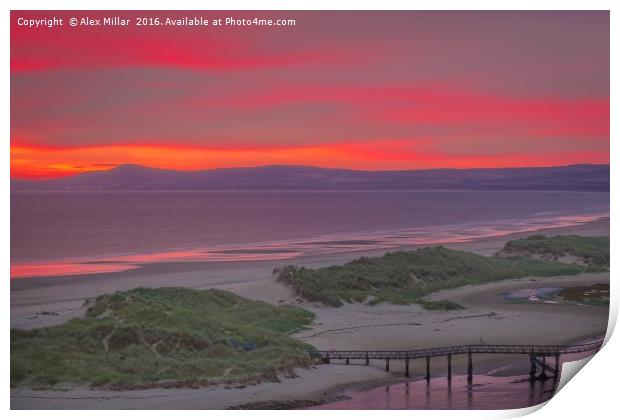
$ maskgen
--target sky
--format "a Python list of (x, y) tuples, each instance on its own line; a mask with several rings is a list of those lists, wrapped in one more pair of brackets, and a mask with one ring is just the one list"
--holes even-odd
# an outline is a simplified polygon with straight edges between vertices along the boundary
[[(87, 171), (107, 169), (126, 163), (181, 170), (285, 164), (376, 170), (446, 168), (551, 166), (581, 163), (609, 163), (609, 12), (104, 12), (13, 12), (11, 19), (11, 177), (30, 179), (54, 178)], [(294, 18), (297, 25), (284, 27), (137, 27), (69, 27), (68, 18), (116, 16), (131, 18), (201, 16), (208, 18)], [(63, 27), (33, 29), (17, 25), (18, 17), (37, 18), (54, 16), (66, 19)]]

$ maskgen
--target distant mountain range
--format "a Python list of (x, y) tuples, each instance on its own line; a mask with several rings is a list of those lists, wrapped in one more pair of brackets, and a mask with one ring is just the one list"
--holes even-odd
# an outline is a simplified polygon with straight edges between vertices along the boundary
[(202, 170), (198, 171), (182, 171), (158, 169), (136, 165), (126, 164), (107, 170), (83, 173), (63, 178), (37, 181), (11, 180), (11, 191), (89, 191), (188, 190), (491, 190), (598, 191), (610, 191), (610, 165), (578, 165), (557, 167), (481, 169), (447, 169), (380, 171), (367, 171), (286, 165)]

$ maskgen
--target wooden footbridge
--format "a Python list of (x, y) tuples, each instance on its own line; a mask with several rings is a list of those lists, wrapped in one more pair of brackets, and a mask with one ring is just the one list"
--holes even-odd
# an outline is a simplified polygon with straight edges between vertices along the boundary
[[(550, 373), (552, 377), (557, 377), (560, 371), (559, 360), (560, 355), (565, 354), (589, 352), (596, 352), (603, 346), (603, 340), (589, 343), (570, 345), (502, 345), (480, 344), (440, 347), (406, 351), (338, 351), (334, 350), (313, 352), (311, 356), (319, 358), (325, 363), (329, 364), (332, 360), (343, 360), (348, 364), (353, 360), (361, 360), (368, 366), (371, 360), (385, 360), (385, 370), (390, 371), (390, 360), (403, 360), (405, 364), (405, 376), (410, 378), (410, 369), (415, 359), (426, 359), (426, 380), (430, 382), (430, 358), (443, 356), (447, 357), (447, 377), (450, 382), (452, 378), (452, 355), (468, 355), (468, 368), (467, 372), (468, 380), (471, 384), (473, 376), (473, 354), (518, 354), (529, 355), (530, 361), (530, 376), (532, 380), (537, 378), (537, 373), (539, 366), (541, 370), (538, 379), (547, 379)], [(547, 363), (547, 358), (555, 358), (553, 367)]]

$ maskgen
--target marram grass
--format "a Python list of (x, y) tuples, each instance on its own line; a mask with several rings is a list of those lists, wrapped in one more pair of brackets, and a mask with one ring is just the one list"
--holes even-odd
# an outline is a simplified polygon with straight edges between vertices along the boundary
[(311, 347), (287, 335), (312, 323), (315, 314), (300, 308), (288, 306), (277, 306), (242, 298), (229, 292), (218, 290), (195, 290), (183, 288), (138, 289), (99, 296), (88, 310), (84, 319), (74, 319), (63, 325), (31, 330), (11, 330), (11, 384), (44, 387), (66, 384), (79, 384), (116, 388), (198, 386), (222, 383), (238, 383), (274, 379), (276, 371), (310, 364), (308, 353)]
[(276, 270), (278, 280), (291, 288), (297, 295), (311, 302), (319, 302), (329, 306), (340, 306), (345, 302), (365, 302), (369, 304), (376, 304), (384, 301), (399, 304), (420, 303), (428, 309), (460, 309), (458, 304), (451, 302), (436, 303), (424, 301), (423, 297), (439, 290), (506, 279), (533, 276), (573, 275), (589, 270), (582, 266), (518, 256), (506, 258), (496, 257), (487, 257), (472, 253), (437, 246), (408, 251), (391, 252), (379, 257), (363, 257), (344, 264), (315, 269), (310, 269), (298, 266), (287, 266)]

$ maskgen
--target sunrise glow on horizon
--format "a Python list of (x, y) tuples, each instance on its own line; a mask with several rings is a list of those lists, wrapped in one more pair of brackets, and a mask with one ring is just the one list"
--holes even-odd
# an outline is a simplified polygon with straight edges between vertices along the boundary
[[(34, 32), (17, 25), (16, 14), (32, 18), (41, 17), (43, 12), (12, 12), (11, 41), (11, 178), (44, 179), (109, 168), (128, 163), (164, 169), (191, 170), (280, 164), (373, 170), (555, 166), (583, 163), (609, 163), (609, 14), (597, 12), (395, 12), (374, 13), (354, 12), (235, 12), (239, 16), (294, 17), (298, 23), (293, 27), (269, 28), (106, 28), (53, 28)], [(106, 12), (82, 12), (90, 16), (106, 16)], [(174, 17), (178, 12), (157, 13)], [(208, 14), (225, 16), (227, 11)]]

